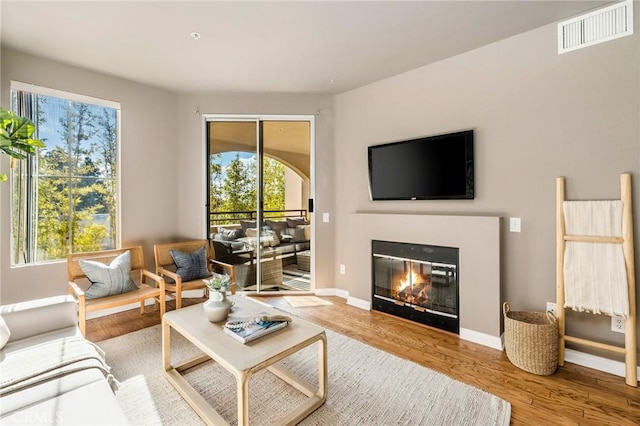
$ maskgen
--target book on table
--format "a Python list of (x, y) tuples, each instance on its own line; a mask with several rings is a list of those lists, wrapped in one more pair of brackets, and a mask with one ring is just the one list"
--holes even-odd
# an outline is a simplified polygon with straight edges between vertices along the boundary
[[(224, 327), (224, 332), (231, 336), (235, 339), (242, 343), (246, 343), (271, 333), (287, 326), (291, 318), (283, 319), (284, 320), (269, 319), (269, 314), (266, 312), (261, 312), (251, 317), (236, 319), (228, 321)], [(261, 320), (262, 317), (267, 320)]]

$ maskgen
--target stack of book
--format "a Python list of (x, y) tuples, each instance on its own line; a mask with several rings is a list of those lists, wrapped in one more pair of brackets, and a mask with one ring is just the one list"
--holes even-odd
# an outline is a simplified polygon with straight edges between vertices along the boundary
[(254, 340), (258, 338), (271, 333), (287, 326), (292, 318), (279, 315), (271, 315), (266, 312), (261, 312), (255, 316), (248, 318), (242, 318), (230, 320), (224, 325), (224, 332), (231, 336), (243, 344)]

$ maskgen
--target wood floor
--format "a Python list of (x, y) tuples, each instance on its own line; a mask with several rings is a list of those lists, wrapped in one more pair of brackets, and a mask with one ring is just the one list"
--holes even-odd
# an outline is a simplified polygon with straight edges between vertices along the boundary
[[(512, 404), (512, 425), (640, 425), (640, 389), (626, 386), (623, 378), (568, 363), (551, 376), (539, 376), (527, 373), (513, 366), (503, 352), (461, 340), (455, 335), (435, 330), (378, 313), (362, 310), (346, 305), (345, 300), (338, 297), (322, 297), (334, 305), (308, 308), (292, 308), (283, 297), (260, 297), (261, 301), (311, 321), (322, 326), (396, 355), (410, 360), (501, 397)], [(158, 312), (139, 315), (138, 309), (87, 321), (87, 337), (93, 341), (99, 341), (160, 323)], [(185, 299), (185, 306), (201, 302), (205, 299)]]

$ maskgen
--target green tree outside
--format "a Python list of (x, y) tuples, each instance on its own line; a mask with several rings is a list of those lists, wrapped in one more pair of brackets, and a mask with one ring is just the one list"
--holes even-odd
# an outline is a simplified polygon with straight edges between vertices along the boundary
[[(218, 154), (210, 155), (210, 211), (219, 213), (228, 212), (247, 212), (256, 211), (256, 184), (257, 180), (256, 157), (242, 159), (238, 151), (233, 159), (225, 168), (222, 164), (222, 156)], [(264, 156), (263, 169), (263, 178), (264, 184), (263, 197), (265, 210), (284, 210), (284, 196), (285, 188), (284, 183), (285, 165), (274, 159)], [(227, 219), (216, 224), (233, 223), (239, 223), (237, 215), (231, 214), (227, 215), (216, 215), (216, 219)]]
[(263, 166), (263, 174), (264, 188), (263, 192), (264, 210), (284, 210), (285, 202), (285, 182), (284, 178), (285, 174), (285, 165), (277, 160), (268, 157), (264, 157)]
[(240, 157), (240, 153), (236, 153), (236, 156), (225, 169), (226, 176), (222, 188), (223, 198), (222, 211), (244, 211), (255, 210), (256, 202), (255, 176), (256, 176), (254, 164), (255, 160), (251, 158), (246, 165)]
[[(40, 152), (37, 164), (37, 178), (35, 188), (37, 192), (36, 231), (34, 238), (37, 242), (35, 260), (40, 261), (63, 259), (68, 253), (91, 251), (116, 247), (117, 225), (117, 202), (116, 198), (117, 174), (117, 123), (115, 110), (94, 105), (37, 95), (39, 106), (36, 121), (39, 127), (57, 121), (56, 131), (63, 143), (53, 144), (52, 148)], [(17, 232), (14, 237), (15, 253), (14, 262), (30, 261), (21, 253), (29, 249), (20, 245), (19, 241), (29, 232), (27, 226), (23, 224), (26, 216), (22, 197), (14, 199), (14, 228)]]

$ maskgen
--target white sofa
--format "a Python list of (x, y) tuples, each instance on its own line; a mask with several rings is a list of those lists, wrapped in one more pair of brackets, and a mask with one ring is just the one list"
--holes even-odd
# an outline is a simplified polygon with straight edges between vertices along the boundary
[[(71, 296), (58, 296), (8, 305), (0, 306), (0, 313), (6, 325), (3, 332), (6, 336), (7, 327), (10, 334), (7, 343), (0, 351), (0, 425), (52, 424), (59, 425), (112, 425), (129, 424), (113, 393), (110, 376), (101, 358), (101, 350), (83, 338), (77, 326), (77, 304)], [(56, 358), (66, 360), (63, 366), (54, 367)]]

